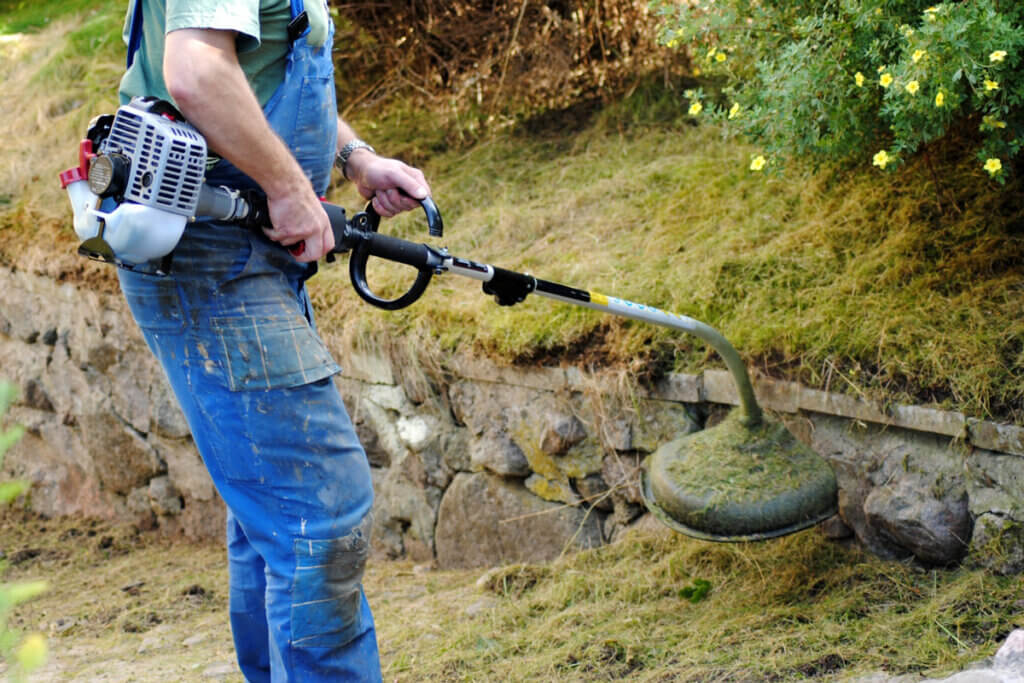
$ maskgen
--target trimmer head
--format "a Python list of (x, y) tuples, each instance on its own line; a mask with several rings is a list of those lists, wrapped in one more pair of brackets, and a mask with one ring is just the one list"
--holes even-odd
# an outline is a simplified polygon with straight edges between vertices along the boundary
[(800, 442), (778, 421), (766, 417), (755, 426), (745, 425), (742, 411), (734, 410), (720, 425), (672, 441), (662, 446), (648, 459), (643, 476), (643, 495), (648, 509), (663, 523), (681, 533), (705, 540), (720, 541), (740, 541), (761, 540), (793, 533), (825, 520), (837, 512), (837, 486), (834, 472), (826, 461)]

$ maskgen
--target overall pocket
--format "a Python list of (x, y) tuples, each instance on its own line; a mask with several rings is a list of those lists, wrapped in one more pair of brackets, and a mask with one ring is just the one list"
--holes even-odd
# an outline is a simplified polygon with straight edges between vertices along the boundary
[(237, 392), (286, 388), (299, 386), (318, 381), (337, 373), (340, 369), (319, 336), (314, 332), (305, 318), (297, 314), (235, 317), (214, 317), (210, 319), (210, 326), (219, 344), (230, 389)]

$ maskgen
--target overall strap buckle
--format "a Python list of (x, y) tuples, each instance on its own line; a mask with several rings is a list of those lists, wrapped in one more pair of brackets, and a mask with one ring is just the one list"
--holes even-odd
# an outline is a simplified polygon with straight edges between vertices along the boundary
[(289, 42), (293, 43), (304, 34), (309, 27), (310, 21), (307, 13), (304, 9), (287, 25), (287, 34)]

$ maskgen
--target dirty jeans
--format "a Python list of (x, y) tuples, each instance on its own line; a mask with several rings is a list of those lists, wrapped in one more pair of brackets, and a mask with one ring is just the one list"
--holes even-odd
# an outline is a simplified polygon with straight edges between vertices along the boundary
[(360, 585), (371, 529), (372, 487), (367, 459), (331, 376), (339, 370), (315, 330), (304, 280), (307, 266), (295, 263), (282, 248), (238, 227), (199, 222), (188, 229), (175, 254), (170, 277), (119, 269), (122, 290), (149, 346), (163, 366), (211, 476), (227, 507), (231, 621), (240, 666), (249, 681), (379, 681), (380, 672), (373, 621)]

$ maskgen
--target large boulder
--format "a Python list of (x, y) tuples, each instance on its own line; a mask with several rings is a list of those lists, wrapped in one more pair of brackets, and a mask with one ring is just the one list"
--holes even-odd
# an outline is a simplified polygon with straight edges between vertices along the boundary
[(531, 493), (517, 480), (509, 480), (484, 472), (458, 474), (448, 488), (440, 505), (435, 535), (438, 565), (442, 568), (469, 568), (519, 562), (543, 562), (553, 560), (564, 552), (596, 547), (604, 543), (598, 516), (582, 509), (544, 501)]
[(814, 415), (811, 446), (828, 459), (836, 474), (839, 487), (839, 511), (843, 519), (864, 546), (881, 557), (893, 559), (913, 556), (928, 565), (943, 565), (958, 562), (968, 551), (973, 526), (963, 474), (963, 453), (956, 441), (947, 437), (861, 424), (822, 415)]

